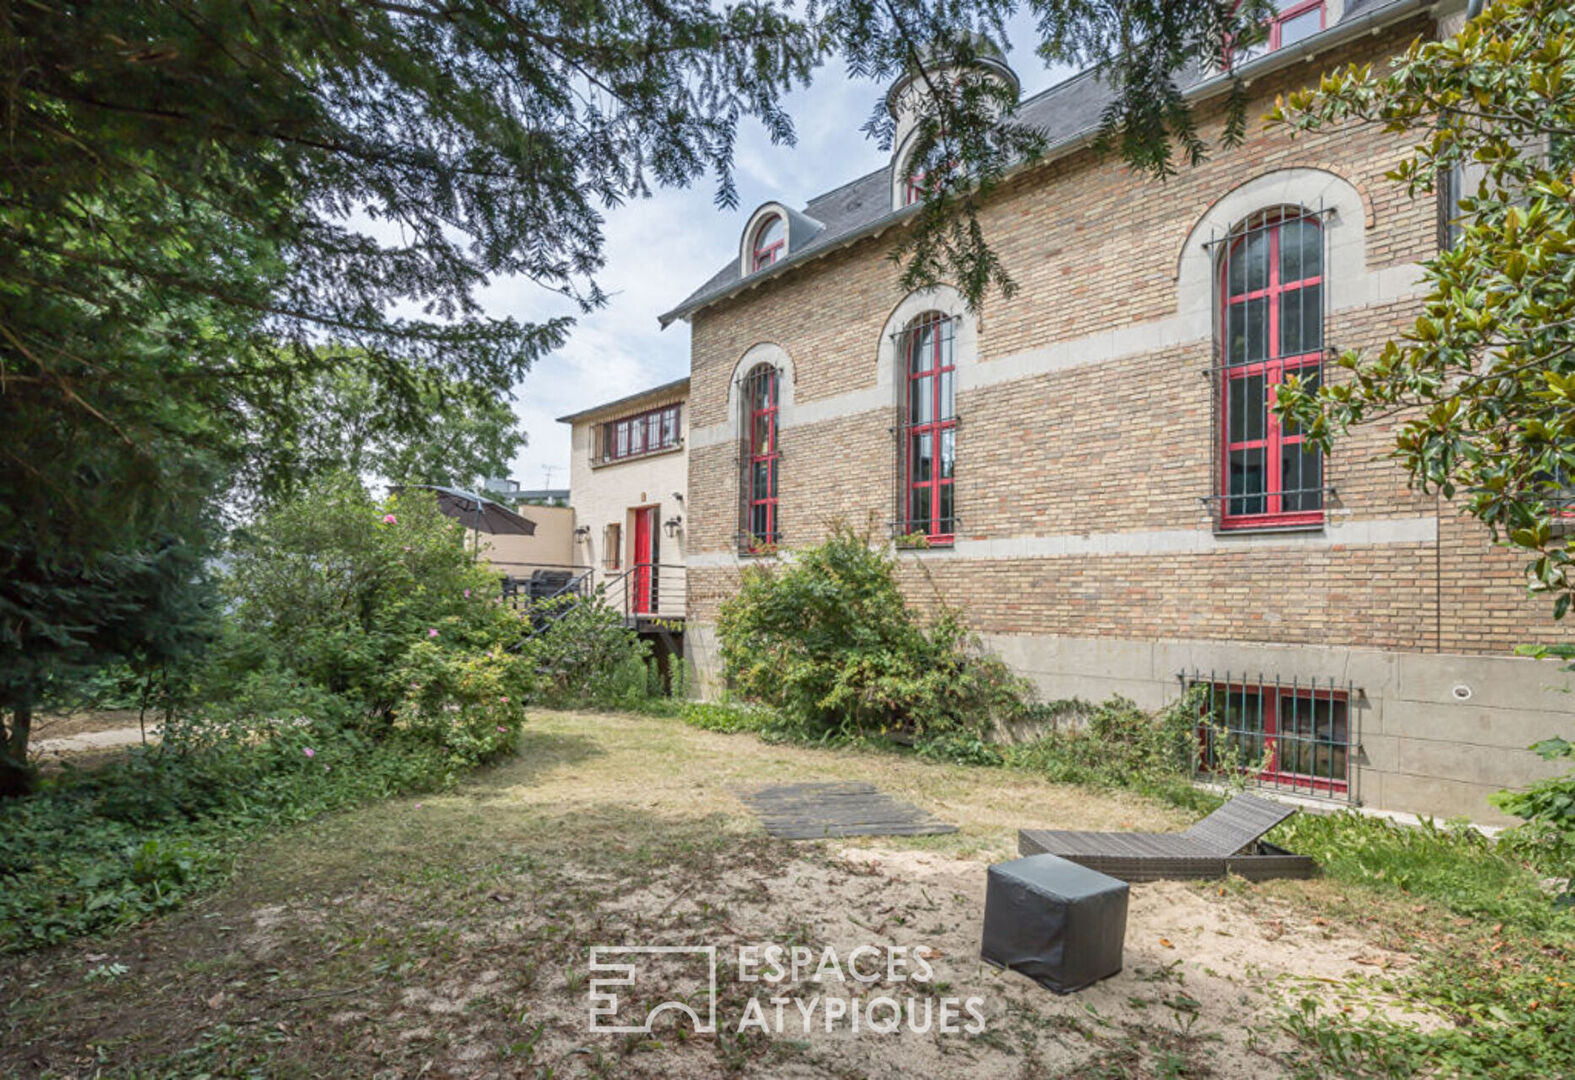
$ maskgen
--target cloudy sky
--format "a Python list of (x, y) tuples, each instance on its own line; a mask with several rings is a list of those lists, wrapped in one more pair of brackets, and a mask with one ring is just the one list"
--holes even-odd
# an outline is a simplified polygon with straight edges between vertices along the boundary
[[(887, 156), (858, 130), (886, 87), (847, 77), (839, 64), (822, 68), (812, 88), (795, 93), (786, 101), (797, 130), (797, 146), (773, 146), (756, 124), (743, 127), (736, 156), (739, 209), (725, 212), (713, 205), (714, 182), (706, 179), (689, 190), (660, 190), (650, 199), (631, 203), (606, 214), (606, 266), (598, 281), (611, 298), (604, 308), (580, 319), (566, 347), (543, 360), (516, 389), (515, 405), (530, 439), (514, 464), (512, 478), (527, 488), (568, 486), (569, 430), (554, 418), (686, 375), (689, 355), (689, 328), (683, 321), (659, 331), (657, 315), (674, 307), (736, 253), (739, 233), (751, 212), (764, 201), (779, 200), (800, 208), (812, 197), (883, 165)], [(483, 298), (490, 310), (525, 320), (570, 313), (533, 283), (515, 280), (494, 282)], [(1020, 77), (1025, 98), (1066, 76), (1064, 68), (1050, 72), (1032, 52), (1032, 26), (1027, 22), (1011, 26), (1014, 47), (1007, 56)]]

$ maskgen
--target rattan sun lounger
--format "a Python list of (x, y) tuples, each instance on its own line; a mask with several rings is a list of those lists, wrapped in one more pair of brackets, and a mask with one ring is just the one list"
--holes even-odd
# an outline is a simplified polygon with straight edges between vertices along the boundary
[(1127, 882), (1172, 879), (1216, 878), (1231, 874), (1254, 880), (1285, 877), (1302, 878), (1314, 876), (1317, 867), (1309, 857), (1292, 854), (1260, 840), (1264, 834), (1296, 811), (1292, 808), (1250, 795), (1240, 795), (1181, 833), (1122, 833), (1024, 829), (1019, 834), (1019, 854), (1053, 854)]

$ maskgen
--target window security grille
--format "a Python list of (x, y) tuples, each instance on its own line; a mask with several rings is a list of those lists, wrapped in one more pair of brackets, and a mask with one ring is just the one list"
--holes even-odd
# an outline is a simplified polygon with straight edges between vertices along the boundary
[(768, 364), (760, 364), (751, 369), (742, 379), (739, 396), (741, 413), (739, 459), (739, 547), (743, 553), (758, 553), (781, 545), (781, 536), (778, 504), (780, 377), (776, 368)]
[(1214, 426), (1214, 492), (1206, 498), (1219, 529), (1301, 527), (1322, 524), (1326, 502), (1334, 490), (1325, 483), (1323, 457), (1294, 425), (1281, 422), (1274, 412), (1277, 389), (1293, 376), (1305, 387), (1322, 384), (1327, 280), (1324, 219), (1328, 210), (1282, 207), (1260, 212), (1206, 245), (1215, 263), (1215, 360), (1210, 369)]
[(956, 394), (955, 319), (934, 311), (917, 316), (897, 336), (896, 409), (898, 422), (895, 428), (895, 519), (892, 530), (895, 537), (922, 535), (930, 544), (951, 544), (959, 524), (955, 494), (956, 434), (957, 425)]
[(1193, 763), (1195, 778), (1217, 776), (1224, 770), (1238, 770), (1259, 786), (1299, 795), (1358, 802), (1357, 761), (1360, 750), (1359, 695), (1353, 684), (1327, 680), (1283, 679), (1230, 671), (1223, 673), (1194, 671), (1177, 674), (1185, 690), (1205, 689), (1199, 712), (1199, 751)]

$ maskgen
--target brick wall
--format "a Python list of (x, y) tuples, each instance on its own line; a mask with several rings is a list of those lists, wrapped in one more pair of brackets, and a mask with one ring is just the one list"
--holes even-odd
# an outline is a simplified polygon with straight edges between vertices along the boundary
[[(978, 630), (996, 633), (1216, 640), (1502, 654), (1524, 641), (1559, 636), (1545, 603), (1525, 597), (1518, 555), (1492, 549), (1481, 527), (1431, 497), (1413, 493), (1389, 456), (1391, 430), (1379, 424), (1343, 439), (1327, 464), (1330, 525), (1415, 522), (1428, 536), (1393, 533), (1383, 542), (1342, 544), (1335, 533), (1298, 543), (1276, 536), (1213, 541), (1207, 497), (1213, 490), (1212, 340), (1201, 338), (1002, 382), (988, 382), (958, 395), (958, 536), (971, 541), (1109, 537), (1115, 552), (1016, 558), (937, 552), (903, 557), (910, 596), (921, 604), (936, 596), (961, 606)], [(1295, 167), (1320, 168), (1348, 180), (1361, 194), (1366, 271), (1375, 274), (1428, 257), (1436, 243), (1434, 203), (1413, 200), (1383, 176), (1406, 153), (1406, 139), (1364, 128), (1293, 139), (1253, 123), (1245, 146), (1219, 148), (1220, 110), (1204, 106), (1201, 128), (1217, 146), (1212, 160), (1161, 185), (1084, 151), (1030, 170), (999, 190), (983, 216), (987, 235), (1022, 288), (1010, 301), (993, 296), (979, 316), (979, 368), (1031, 351), (1177, 315), (1178, 259), (1195, 224), (1227, 193), (1264, 172)], [(697, 429), (728, 425), (728, 388), (740, 356), (758, 342), (774, 342), (792, 356), (798, 405), (876, 390), (881, 329), (901, 299), (888, 236), (865, 240), (692, 316), (691, 417)], [(787, 427), (781, 432), (780, 519), (785, 548), (815, 543), (837, 517), (882, 536), (894, 515), (893, 406)], [(738, 465), (736, 441), (720, 438), (690, 451), (690, 619), (705, 625), (737, 581)], [(1414, 292), (1332, 312), (1325, 327), (1331, 346), (1371, 348), (1406, 329), (1420, 306)], [(1429, 24), (1418, 20), (1251, 85), (1253, 115), (1262, 116), (1278, 94), (1334, 65), (1393, 56)], [(1196, 533), (1202, 550), (1177, 552), (1166, 538)]]

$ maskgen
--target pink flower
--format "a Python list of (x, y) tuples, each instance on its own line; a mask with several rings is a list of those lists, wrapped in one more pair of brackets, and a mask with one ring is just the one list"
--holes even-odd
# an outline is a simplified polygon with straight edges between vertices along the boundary
[(471, 589), (466, 588), (463, 593), (464, 597), (468, 599), (471, 597)]
[(394, 514), (390, 513), (384, 515), (383, 520), (384, 524), (397, 524), (397, 518)]
[(309, 759), (315, 757), (315, 750), (309, 747), (303, 749), (304, 755)]
[(429, 638), (435, 638), (439, 636), (439, 631), (435, 628), (429, 628), (428, 635), (429, 633)]
[(501, 725), (497, 726), (497, 731), (501, 733), (506, 732), (507, 729), (504, 726)]
[(499, 700), (503, 703), (507, 703), (509, 699), (507, 696), (501, 696)]
[(416, 803), (414, 808), (417, 809), (421, 809), (423, 805), (424, 804), (418, 803)]

